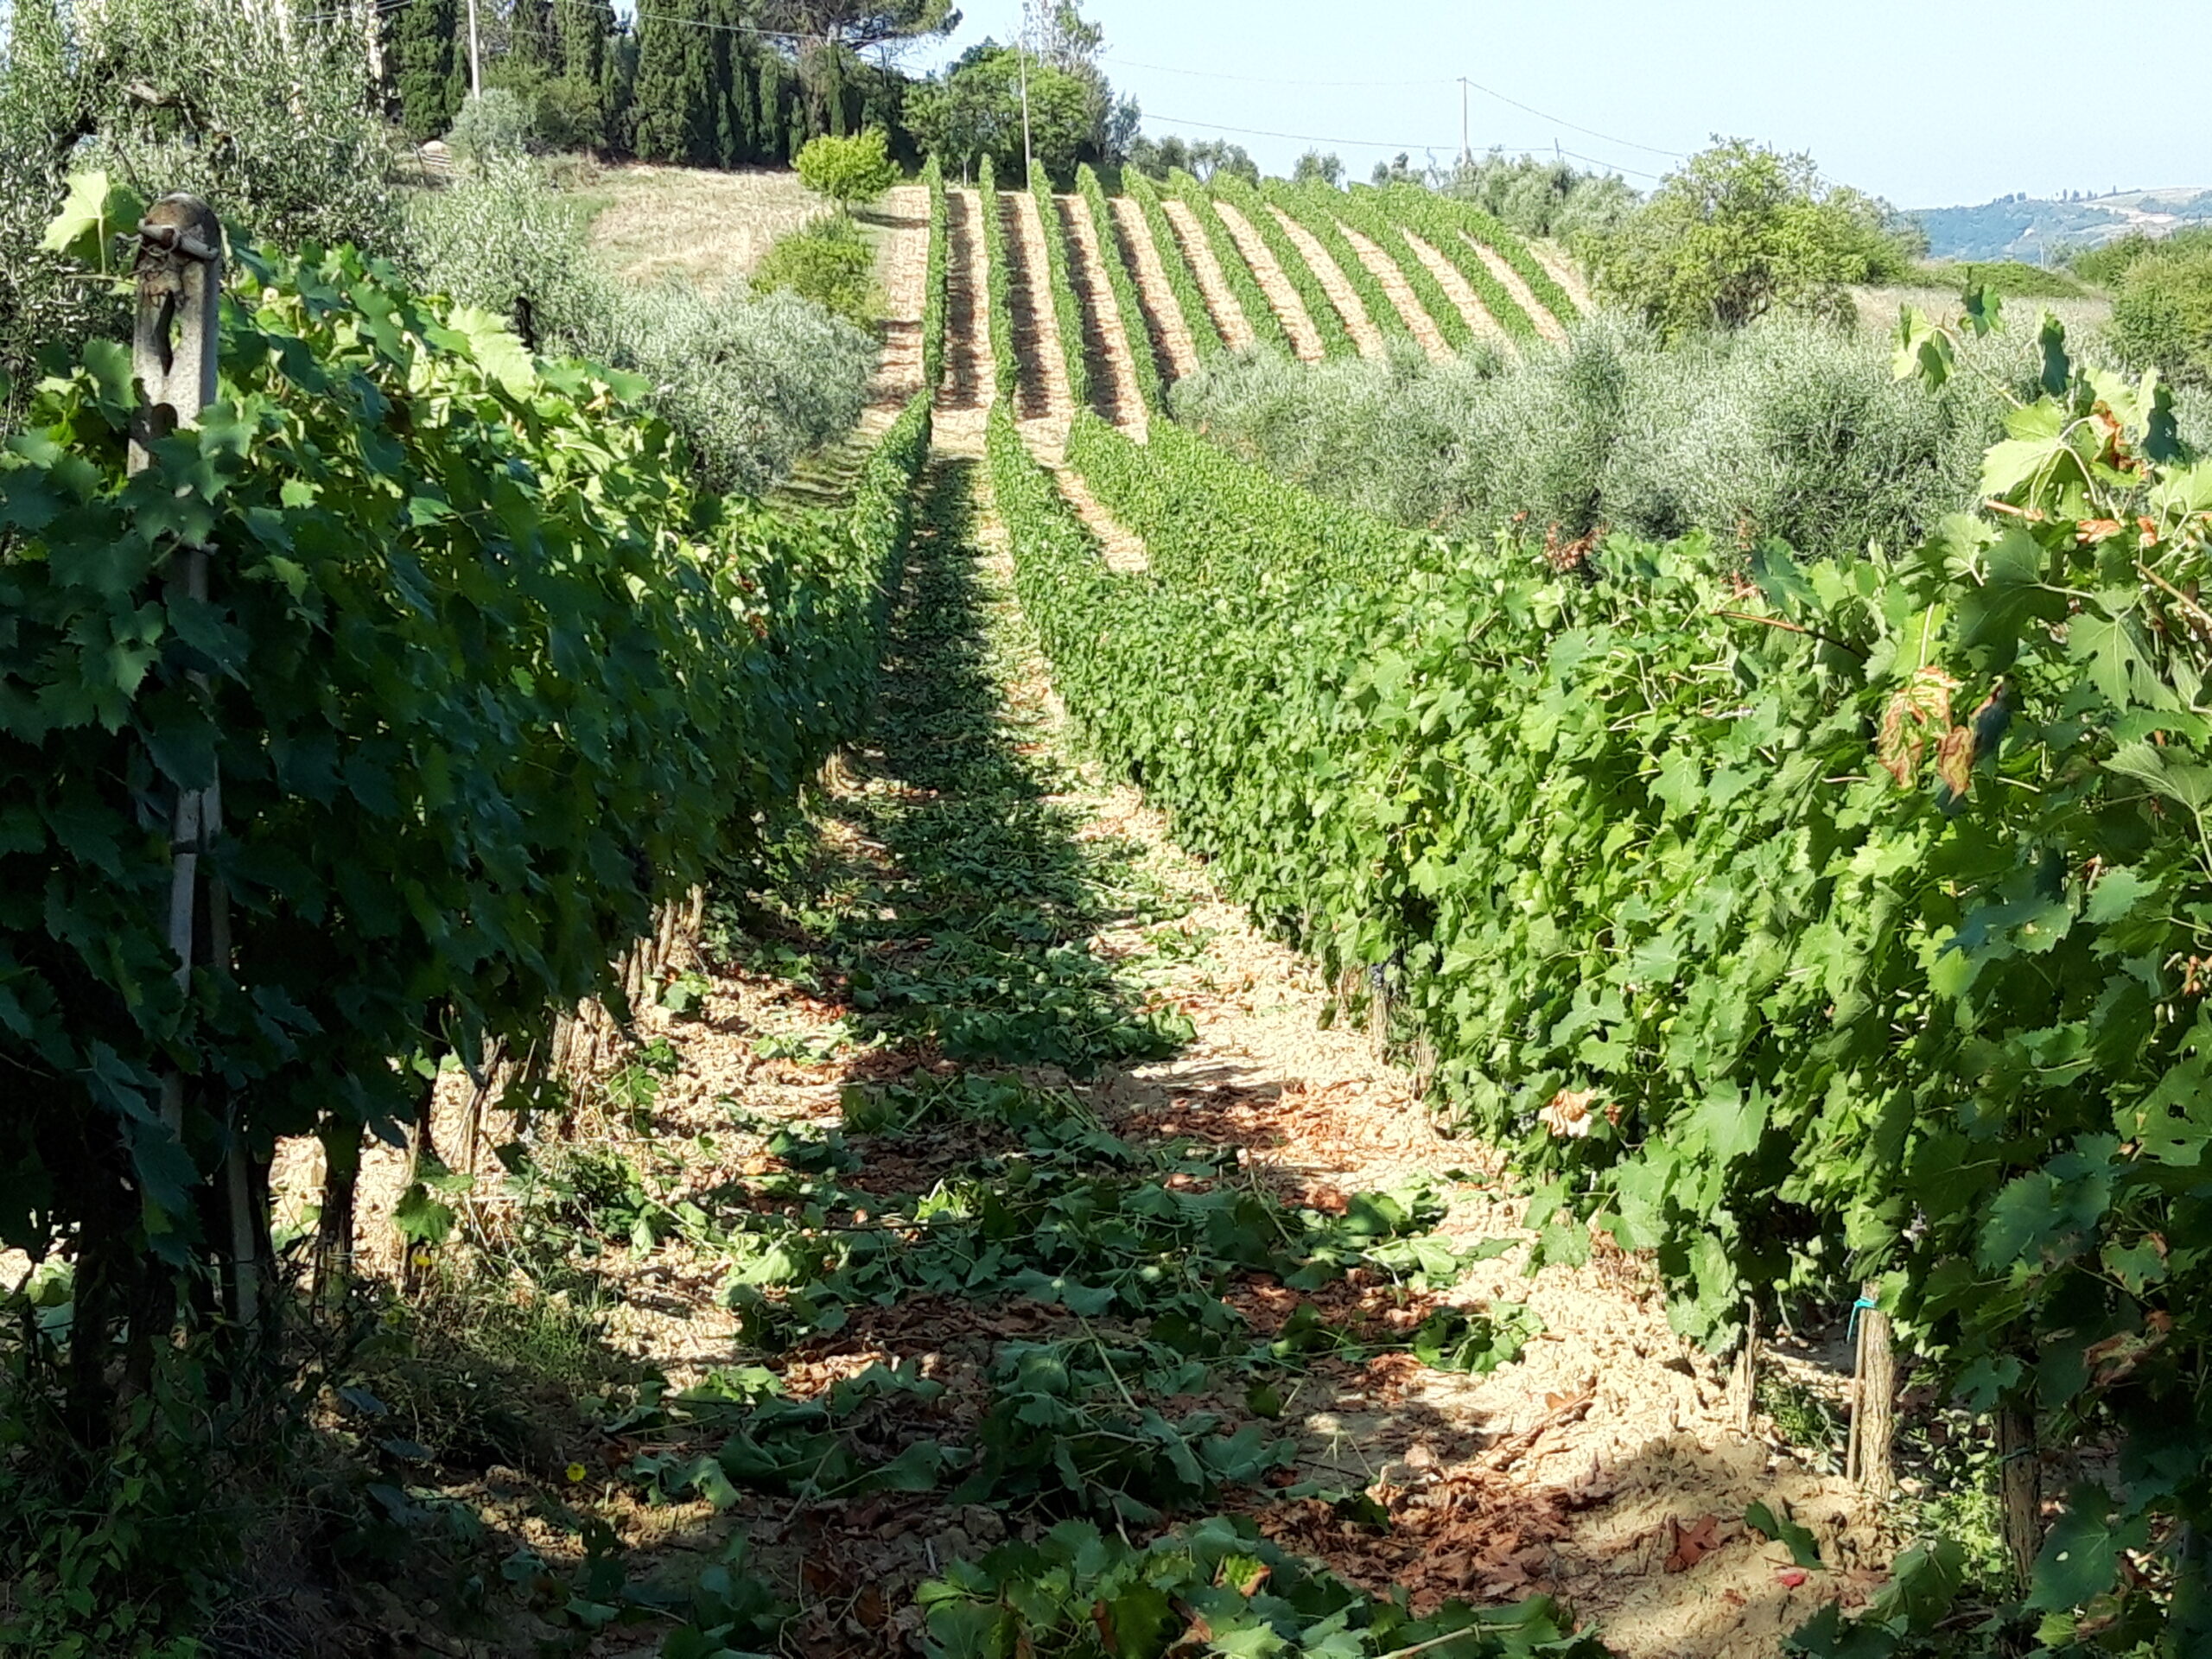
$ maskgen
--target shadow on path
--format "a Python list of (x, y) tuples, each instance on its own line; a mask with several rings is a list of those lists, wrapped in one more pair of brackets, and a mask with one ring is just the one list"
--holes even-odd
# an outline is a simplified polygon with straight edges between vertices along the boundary
[(815, 984), (823, 998), (842, 1004), (850, 1035), (899, 1049), (921, 1048), (967, 1065), (1060, 1066), (1074, 1073), (1171, 1054), (1190, 1029), (1179, 1015), (1147, 1009), (1145, 995), (1091, 948), (1098, 931), (1145, 919), (1160, 901), (1138, 881), (1128, 848), (1080, 834), (1085, 817), (1044, 741), (1041, 689), (1008, 684), (1012, 664), (995, 654), (987, 595), (976, 567), (974, 464), (941, 461), (932, 467), (885, 660), (877, 716), (868, 747), (851, 755), (811, 825), (781, 840), (734, 952), (767, 956), (761, 966)]

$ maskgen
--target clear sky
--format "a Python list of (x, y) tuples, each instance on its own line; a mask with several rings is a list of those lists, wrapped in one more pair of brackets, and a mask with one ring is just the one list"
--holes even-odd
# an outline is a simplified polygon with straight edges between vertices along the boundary
[[(1812, 152), (1827, 176), (1916, 207), (1980, 202), (2002, 194), (2212, 185), (2212, 118), (2181, 67), (2212, 64), (2212, 6), (2202, 2), (2084, 9), (2072, 0), (2005, 0), (1989, 6), (1909, 0), (1764, 3), (1732, 0), (1085, 0), (1084, 14), (1105, 29), (1112, 80), (1141, 102), (1148, 134), (1225, 137), (1244, 145), (1269, 173), (1284, 173), (1309, 141), (1257, 133), (1316, 135), (1359, 176), (1402, 148), (1448, 162), (1461, 142), (1461, 75), (1544, 114), (1532, 113), (1478, 90), (1468, 95), (1473, 148), (1572, 151), (1620, 169), (1640, 188), (1716, 132)], [(972, 0), (950, 50), (1018, 32), (1020, 0)], [(941, 55), (933, 49), (909, 60), (919, 70)]]

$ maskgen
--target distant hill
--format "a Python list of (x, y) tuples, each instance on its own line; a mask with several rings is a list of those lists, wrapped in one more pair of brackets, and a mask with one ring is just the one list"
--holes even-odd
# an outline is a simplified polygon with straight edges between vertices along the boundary
[(2099, 245), (2138, 229), (2162, 236), (2183, 225), (2212, 222), (2212, 189), (2190, 187), (2059, 200), (2014, 196), (1977, 206), (1916, 210), (1910, 214), (1929, 234), (1931, 257), (1941, 260), (2021, 260), (2037, 264), (2064, 249)]

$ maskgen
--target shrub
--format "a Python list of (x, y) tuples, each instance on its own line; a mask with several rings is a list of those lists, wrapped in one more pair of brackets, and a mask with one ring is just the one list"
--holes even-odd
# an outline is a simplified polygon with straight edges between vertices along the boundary
[(750, 283), (758, 293), (789, 292), (814, 302), (832, 315), (861, 327), (872, 327), (882, 316), (887, 302), (875, 277), (875, 252), (850, 217), (833, 213), (820, 217), (776, 240), (753, 274)]
[(1669, 337), (1700, 329), (1741, 327), (1773, 310), (1792, 310), (1841, 319), (1850, 315), (1845, 284), (1894, 281), (1905, 271), (1904, 249), (1883, 205), (1856, 191), (1824, 185), (1809, 156), (1784, 156), (1740, 140), (1718, 143), (1684, 163), (1618, 232), (1589, 241), (1599, 286)]
[(525, 151), (536, 122), (531, 106), (518, 92), (505, 88), (494, 87), (464, 100), (446, 140), (456, 156), (465, 161), (482, 164), (499, 157), (519, 156)]
[(2114, 351), (2131, 368), (2158, 368), (2179, 384), (2199, 387), (2212, 385), (2212, 244), (2198, 244), (2157, 252), (2137, 262), (2127, 272), (2115, 305), (2107, 335)]
[(1908, 279), (1916, 283), (1961, 292), (1977, 286), (2006, 297), (2081, 299), (2088, 294), (2083, 283), (2067, 273), (2013, 260), (2003, 260), (1982, 263), (1922, 262), (1913, 265)]
[(529, 321), (525, 332), (541, 349), (578, 353), (650, 378), (652, 409), (683, 436), (702, 482), (715, 490), (759, 494), (777, 482), (802, 454), (850, 429), (864, 403), (877, 349), (873, 338), (812, 301), (786, 291), (751, 299), (706, 295), (681, 283), (643, 291), (625, 288), (593, 262), (583, 241), (583, 213), (573, 202), (546, 188), (532, 162), (510, 156), (411, 204), (413, 271), (426, 287), (473, 306)]
[(889, 156), (887, 134), (880, 129), (872, 129), (848, 137), (824, 136), (813, 139), (799, 152), (795, 164), (802, 182), (810, 189), (847, 209), (880, 198), (897, 181), (899, 173)]
[(2159, 253), (2212, 247), (2212, 226), (2187, 226), (2162, 239), (2138, 229), (2102, 246), (2073, 254), (2067, 262), (2070, 271), (2085, 283), (2108, 289), (2119, 287), (2136, 264)]
[[(1382, 362), (1337, 361), (1304, 371), (1260, 360), (1215, 363), (1173, 390), (1174, 412), (1225, 447), (1297, 482), (1408, 524), (1481, 537), (1522, 518), (1573, 538), (1603, 526), (1660, 538), (1705, 528), (1725, 543), (1772, 535), (1814, 554), (1847, 555), (1876, 540), (1894, 549), (1941, 517), (1975, 500), (1981, 452), (1994, 435), (1995, 407), (1966, 378), (1940, 397), (1894, 380), (1885, 345), (1789, 318), (1664, 350), (1648, 329), (1615, 316), (1578, 325), (1567, 348), (1541, 347), (1510, 360), (1478, 353), (1437, 365), (1407, 347)], [(2000, 378), (2031, 385), (2032, 367), (2018, 350), (1990, 347), (1984, 365)]]

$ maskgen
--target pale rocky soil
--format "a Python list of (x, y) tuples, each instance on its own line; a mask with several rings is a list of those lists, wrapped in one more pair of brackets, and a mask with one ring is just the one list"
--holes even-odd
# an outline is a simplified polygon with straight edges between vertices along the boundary
[(1402, 270), (1389, 253), (1348, 225), (1338, 224), (1350, 245), (1377, 280), (1421, 348), (1435, 361), (1448, 360), (1453, 354), (1434, 319), (1430, 316)]
[(1153, 351), (1151, 340), (1130, 340), (1103, 261), (1121, 257), (1117, 249), (1109, 254), (1085, 197), (1072, 194), (1058, 200), (1070, 247), (1072, 283), (1085, 310), (1085, 335), (1094, 398), (1103, 416), (1142, 442), (1148, 418), (1136, 377), (1135, 350)]
[(1344, 321), (1362, 356), (1371, 359), (1382, 356), (1386, 349), (1382, 334), (1363, 305), (1358, 296), (1323, 243), (1279, 207), (1270, 206), (1268, 210), (1303, 257)]
[(1478, 340), (1501, 352), (1510, 353), (1516, 346), (1457, 268), (1433, 245), (1402, 228), (1399, 232), (1415, 255), (1435, 278), (1455, 308), (1467, 322)]
[(1056, 454), (1063, 448), (1074, 410), (1062, 348), (1041, 220), (1035, 199), (1027, 191), (1000, 191), (998, 198), (1006, 214), (1008, 252), (1013, 264), (1010, 302), (1020, 376), (1017, 411), (1027, 439), (1042, 453)]
[(1211, 205), (1249, 265), (1289, 337), (1295, 354), (1305, 363), (1320, 362), (1325, 354), (1320, 334), (1297, 291), (1255, 227), (1230, 203), (1216, 200)]
[(1529, 245), (1534, 256), (1545, 271), (1565, 289), (1580, 309), (1586, 312), (1592, 308), (1593, 302), (1588, 282), (1572, 257), (1558, 244), (1544, 239), (1531, 239)]
[(1552, 341), (1563, 341), (1566, 336), (1563, 326), (1538, 299), (1525, 278), (1494, 250), (1464, 231), (1459, 233), (1530, 319), (1543, 339)]
[(1191, 205), (1179, 199), (1165, 197), (1161, 205), (1216, 321), (1231, 350), (1243, 350), (1253, 343), (1256, 336), (1224, 274)]
[(1154, 340), (1162, 353), (1165, 374), (1170, 384), (1195, 372), (1198, 361), (1190, 329), (1173, 294), (1141, 210), (1133, 200), (1125, 196), (1111, 199), (1120, 244), (1133, 255), (1133, 270)]
[(995, 394), (995, 371), (988, 292), (988, 262), (980, 216), (980, 194), (970, 189), (948, 192), (950, 246), (948, 267), (947, 381), (940, 389), (936, 416), (938, 446), (961, 443), (981, 454), (984, 421)]

